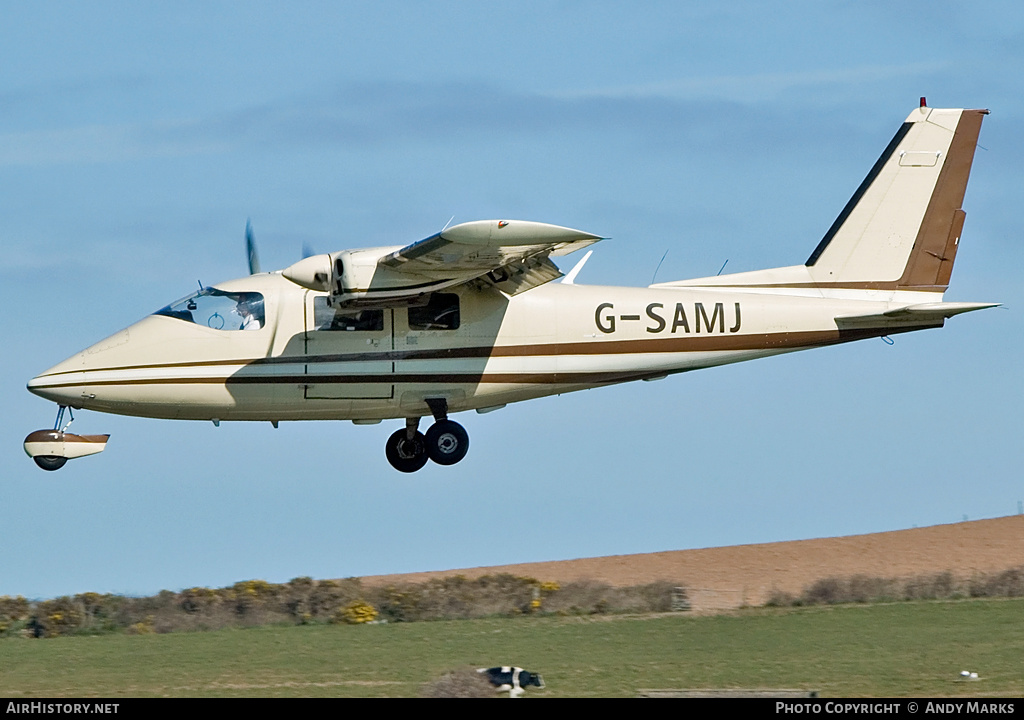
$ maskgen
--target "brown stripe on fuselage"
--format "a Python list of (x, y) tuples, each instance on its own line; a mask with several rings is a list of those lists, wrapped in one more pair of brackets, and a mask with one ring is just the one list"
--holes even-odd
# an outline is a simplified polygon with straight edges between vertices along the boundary
[[(331, 354), (283, 356), (259, 358), (132, 365), (90, 369), (88, 372), (207, 367), (234, 365), (252, 366), (286, 364), (317, 364), (341, 362), (362, 362), (401, 361), (534, 356), (628, 354), (633, 353), (696, 352), (773, 348), (836, 342), (837, 331), (807, 331), (700, 337), (687, 336), (659, 339), (582, 341), (582, 342), (494, 346), (490, 345), (418, 350)], [(40, 378), (82, 373), (80, 369), (40, 376)]]
[(701, 288), (705, 287), (719, 289), (837, 289), (864, 290), (895, 290), (899, 289), (906, 290), (925, 291), (932, 290), (941, 295), (944, 289), (940, 287), (918, 287), (910, 288), (897, 286), (897, 281), (819, 281), (821, 282), (740, 284), (734, 285), (682, 286), (686, 289)]
[[(942, 322), (912, 327), (881, 329), (876, 328), (761, 334), (756, 335), (652, 340), (637, 340), (551, 344), (492, 348), (492, 356), (515, 356), (665, 353), (812, 348), (942, 326)], [(466, 372), (349, 374), (345, 375), (325, 375), (313, 373), (281, 375), (234, 375), (223, 377), (191, 378), (187, 377), (120, 380), (94, 380), (83, 382), (36, 385), (40, 389), (52, 389), (70, 385), (94, 387), (106, 386), (188, 384), (268, 384), (321, 382), (334, 383), (439, 383), (444, 382), (478, 384), (484, 383), (537, 384), (611, 383), (686, 371), (654, 370), (542, 373), (482, 373)], [(444, 351), (437, 351), (436, 359), (445, 359)], [(362, 356), (347, 356), (353, 362)], [(263, 364), (256, 360), (250, 366)]]

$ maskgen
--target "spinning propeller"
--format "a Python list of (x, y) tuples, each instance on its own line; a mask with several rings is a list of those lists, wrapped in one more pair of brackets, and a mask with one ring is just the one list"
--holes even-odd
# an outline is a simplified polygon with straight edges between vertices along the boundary
[(245, 234), (247, 256), (249, 271), (251, 275), (260, 273), (260, 263), (250, 220), (247, 219)]
[[(245, 234), (246, 250), (250, 275), (257, 274), (261, 272), (258, 252), (250, 219), (247, 219)], [(305, 259), (316, 254), (316, 252), (309, 242), (303, 242), (301, 259)]]

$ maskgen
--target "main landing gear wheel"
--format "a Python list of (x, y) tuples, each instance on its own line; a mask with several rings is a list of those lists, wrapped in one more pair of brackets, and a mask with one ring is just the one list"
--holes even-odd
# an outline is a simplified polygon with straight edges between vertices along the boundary
[(408, 473), (417, 471), (425, 465), (428, 459), (428, 454), (424, 434), (417, 431), (410, 441), (406, 429), (401, 429), (391, 435), (386, 444), (386, 456), (390, 464), (398, 471)]
[(451, 420), (443, 419), (436, 422), (429, 428), (425, 436), (426, 450), (431, 460), (441, 465), (453, 465), (465, 457), (469, 448), (469, 436), (465, 429), (459, 424)]
[(66, 457), (52, 456), (37, 456), (33, 458), (38, 467), (48, 471), (55, 471), (63, 467), (67, 461)]

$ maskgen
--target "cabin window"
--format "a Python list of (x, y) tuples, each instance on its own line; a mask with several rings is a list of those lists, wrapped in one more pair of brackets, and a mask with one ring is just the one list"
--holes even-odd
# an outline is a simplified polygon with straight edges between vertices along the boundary
[(314, 329), (320, 331), (382, 331), (384, 327), (383, 309), (369, 309), (359, 310), (330, 307), (327, 302), (327, 296), (318, 296), (313, 299), (314, 319)]
[(211, 287), (207, 287), (192, 295), (158, 310), (155, 314), (173, 318), (219, 330), (259, 330), (265, 326), (265, 311), (263, 294), (253, 292), (226, 292)]
[(411, 330), (453, 330), (460, 327), (460, 311), (459, 298), (458, 294), (442, 293), (432, 293), (426, 306), (408, 307), (408, 325)]

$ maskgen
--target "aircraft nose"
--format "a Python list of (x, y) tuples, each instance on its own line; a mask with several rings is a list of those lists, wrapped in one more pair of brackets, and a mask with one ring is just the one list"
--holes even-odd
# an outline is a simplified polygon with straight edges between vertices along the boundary
[(27, 389), (34, 394), (41, 396), (42, 388), (45, 384), (41, 375), (32, 378), (27, 384)]
[(95, 396), (89, 386), (93, 384), (90, 380), (92, 371), (100, 370), (110, 364), (110, 351), (123, 348), (128, 343), (129, 331), (125, 329), (91, 346), (38, 375), (28, 382), (27, 389), (34, 394), (62, 405), (67, 405), (77, 408), (88, 407)]
[(69, 405), (80, 408), (86, 398), (83, 396), (82, 383), (75, 380), (82, 380), (83, 372), (70, 372), (61, 369), (74, 359), (72, 358), (31, 379), (27, 384), (27, 389), (34, 394), (62, 405)]

